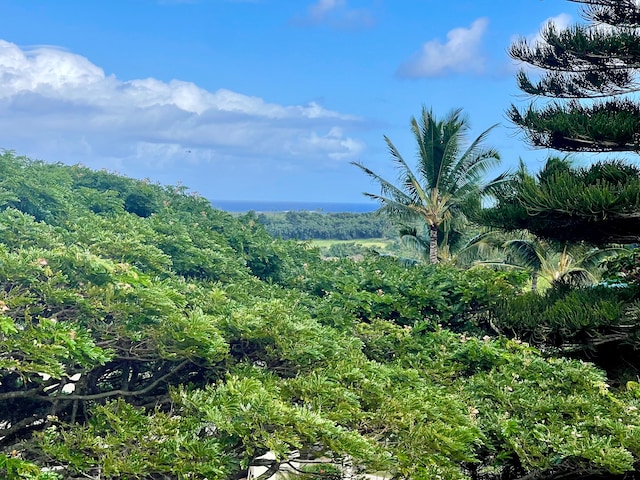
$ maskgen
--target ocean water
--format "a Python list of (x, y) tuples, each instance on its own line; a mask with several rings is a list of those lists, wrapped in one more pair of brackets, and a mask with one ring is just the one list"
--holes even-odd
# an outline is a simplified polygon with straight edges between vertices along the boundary
[(211, 200), (212, 207), (232, 213), (237, 213), (253, 211), (257, 213), (264, 212), (305, 211), (315, 211), (323, 213), (338, 213), (342, 212), (357, 213), (363, 213), (375, 211), (379, 207), (375, 202), (361, 203), (333, 202), (307, 202), (285, 201), (239, 201), (217, 200)]

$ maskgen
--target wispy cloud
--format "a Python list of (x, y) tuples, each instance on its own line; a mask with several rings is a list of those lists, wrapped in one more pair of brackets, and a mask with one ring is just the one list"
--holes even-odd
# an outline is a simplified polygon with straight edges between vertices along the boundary
[(87, 157), (106, 159), (117, 163), (116, 168), (127, 162), (156, 167), (183, 161), (185, 151), (189, 152), (188, 161), (194, 163), (259, 158), (261, 162), (289, 163), (333, 161), (355, 157), (364, 149), (364, 144), (346, 133), (360, 121), (356, 117), (327, 109), (315, 102), (301, 105), (282, 105), (269, 102), (261, 98), (223, 89), (208, 91), (192, 83), (178, 80), (166, 82), (151, 78), (122, 81), (113, 75), (106, 75), (101, 68), (80, 55), (47, 46), (28, 49), (0, 40), (0, 138), (0, 145), (6, 148), (20, 148), (24, 144), (43, 152), (52, 160), (80, 161)]
[(447, 40), (444, 44), (439, 39), (430, 40), (423, 45), (421, 50), (400, 66), (397, 72), (399, 76), (407, 78), (417, 78), (441, 76), (454, 73), (480, 73), (484, 71), (486, 61), (481, 51), (481, 42), (488, 25), (488, 18), (479, 18), (473, 22), (469, 28), (460, 27), (450, 30), (447, 34)]
[(330, 12), (334, 11), (338, 8), (346, 5), (346, 0), (319, 0), (318, 2), (310, 6), (308, 10), (309, 14), (309, 18), (315, 21), (319, 22), (325, 19)]
[(355, 28), (368, 27), (374, 25), (374, 18), (373, 13), (370, 9), (364, 8), (353, 8), (348, 4), (347, 0), (318, 0), (309, 6), (305, 15), (294, 19), (294, 23), (305, 25), (326, 25), (335, 28)]

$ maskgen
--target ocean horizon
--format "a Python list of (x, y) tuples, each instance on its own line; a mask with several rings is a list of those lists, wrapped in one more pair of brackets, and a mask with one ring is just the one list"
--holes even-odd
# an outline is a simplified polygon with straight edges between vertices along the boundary
[(214, 200), (210, 200), (212, 207), (232, 213), (242, 213), (253, 211), (257, 213), (272, 212), (301, 211), (309, 211), (323, 213), (365, 213), (375, 211), (379, 206), (372, 202), (321, 202), (299, 201), (258, 201)]

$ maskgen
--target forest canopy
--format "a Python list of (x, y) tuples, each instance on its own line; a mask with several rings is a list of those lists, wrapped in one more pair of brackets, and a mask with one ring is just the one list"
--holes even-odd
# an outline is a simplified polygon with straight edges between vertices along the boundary
[(315, 239), (348, 240), (378, 238), (390, 238), (397, 235), (397, 231), (392, 226), (387, 219), (374, 213), (331, 212), (305, 211), (289, 211), (285, 212), (272, 212), (256, 214), (258, 222), (264, 225), (267, 231), (275, 237), (286, 239), (306, 240)]

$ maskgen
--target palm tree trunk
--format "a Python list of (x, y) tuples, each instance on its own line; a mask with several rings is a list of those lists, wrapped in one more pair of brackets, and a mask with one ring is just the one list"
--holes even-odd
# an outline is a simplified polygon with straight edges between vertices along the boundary
[(430, 235), (429, 254), (429, 259), (431, 264), (438, 264), (438, 225), (430, 225), (429, 228)]
[(534, 271), (531, 276), (531, 283), (532, 291), (533, 293), (537, 293), (538, 289), (538, 279), (539, 275), (538, 271)]

